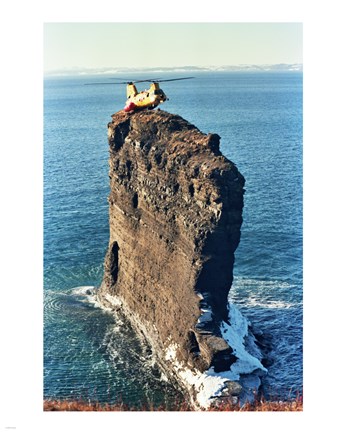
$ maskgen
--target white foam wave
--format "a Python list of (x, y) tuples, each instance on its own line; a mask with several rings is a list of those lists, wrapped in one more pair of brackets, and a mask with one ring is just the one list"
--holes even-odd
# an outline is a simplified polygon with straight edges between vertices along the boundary
[(176, 343), (172, 342), (165, 351), (165, 360), (171, 364), (175, 372), (187, 386), (193, 389), (193, 393), (195, 393), (197, 402), (201, 407), (205, 408), (209, 407), (213, 398), (219, 395), (226, 386), (225, 384), (228, 380), (216, 375), (212, 376), (208, 375), (208, 371), (203, 373), (196, 369), (189, 369), (184, 367), (182, 363), (178, 361), (176, 355), (178, 347)]
[(95, 292), (96, 288), (95, 286), (79, 286), (71, 289), (72, 294), (79, 295), (91, 295)]
[(297, 285), (289, 283), (285, 281), (277, 280), (266, 280), (258, 278), (250, 278), (235, 276), (233, 281), (232, 288), (236, 289), (246, 287), (254, 287), (268, 289), (272, 288), (276, 290), (285, 289), (293, 289)]
[(282, 301), (278, 300), (268, 300), (265, 302), (258, 299), (254, 297), (249, 297), (247, 300), (247, 305), (250, 307), (258, 307), (270, 309), (288, 309), (299, 305), (299, 303), (295, 303)]
[(240, 375), (245, 374), (250, 374), (256, 370), (266, 373), (267, 371), (258, 358), (248, 352), (246, 348), (246, 339), (249, 335), (248, 329), (249, 325), (248, 321), (234, 304), (230, 303), (229, 306), (229, 320), (230, 324), (222, 321), (220, 328), (222, 334), (227, 343), (232, 347), (234, 355), (239, 359), (231, 366), (230, 370), (231, 374), (227, 373), (229, 378), (234, 381), (238, 381), (240, 379)]
[(303, 300), (292, 297), (296, 290), (297, 286), (284, 281), (276, 280), (265, 280), (250, 278), (235, 277), (229, 295), (229, 301), (247, 307), (258, 307), (266, 309), (288, 309), (294, 307), (301, 306)]
[(96, 294), (97, 287), (93, 286), (80, 286), (74, 288), (70, 291), (72, 295), (80, 296), (84, 297), (85, 301), (92, 304), (96, 307), (97, 307), (101, 308), (101, 304), (99, 303), (97, 299)]

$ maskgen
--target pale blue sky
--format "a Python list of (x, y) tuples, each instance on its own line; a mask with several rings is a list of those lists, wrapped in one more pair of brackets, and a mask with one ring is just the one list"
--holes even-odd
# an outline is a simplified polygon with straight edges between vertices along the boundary
[(248, 64), (302, 63), (302, 37), (303, 29), (301, 23), (147, 23), (44, 23), (44, 71), (78, 68), (158, 67), (196, 66), (214, 66)]

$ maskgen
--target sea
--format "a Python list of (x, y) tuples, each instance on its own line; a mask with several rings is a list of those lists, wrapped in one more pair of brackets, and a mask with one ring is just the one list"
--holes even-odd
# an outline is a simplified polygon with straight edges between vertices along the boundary
[[(120, 82), (141, 79), (171, 79), (186, 76), (186, 72), (160, 72), (153, 75), (141, 73), (102, 75), (85, 75), (73, 77), (46, 77), (44, 81), (44, 369), (44, 399), (68, 399), (112, 403), (121, 402), (132, 408), (163, 407), (170, 409), (185, 398), (167, 379), (157, 367), (150, 351), (137, 336), (124, 316), (111, 314), (89, 301), (88, 288), (100, 286), (103, 274), (103, 262), (109, 239), (108, 206), (107, 198), (109, 193), (107, 125), (112, 114), (123, 109), (126, 97), (126, 85)], [(303, 233), (302, 224), (303, 172), (302, 159), (303, 141), (302, 72), (193, 72), (193, 79), (163, 82), (161, 86), (169, 99), (160, 108), (181, 116), (196, 126), (204, 133), (217, 133), (221, 138), (221, 152), (235, 164), (246, 179), (241, 240), (235, 255), (234, 278), (229, 300), (248, 321), (250, 329), (256, 336), (264, 357), (263, 362), (268, 372), (262, 379), (261, 390), (266, 398), (290, 400), (303, 393)], [(149, 83), (137, 83), (138, 90), (148, 88)]]

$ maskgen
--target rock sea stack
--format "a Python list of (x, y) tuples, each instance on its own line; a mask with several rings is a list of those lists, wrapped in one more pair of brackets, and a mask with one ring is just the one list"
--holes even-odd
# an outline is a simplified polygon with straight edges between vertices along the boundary
[(241, 390), (240, 385), (223, 377), (223, 372), (228, 371), (237, 358), (232, 347), (222, 335), (223, 324), (229, 325), (228, 295), (233, 279), (234, 253), (239, 243), (243, 209), (244, 179), (234, 164), (221, 154), (219, 147), (220, 137), (216, 134), (205, 134), (179, 116), (158, 110), (130, 114), (122, 111), (114, 114), (108, 126), (110, 191), (109, 206), (110, 241), (105, 260), (103, 281), (97, 295), (103, 305), (121, 310), (130, 320), (137, 331), (143, 335), (151, 347), (161, 368), (181, 389), (189, 394), (193, 405), (203, 407), (220, 398), (235, 398)]

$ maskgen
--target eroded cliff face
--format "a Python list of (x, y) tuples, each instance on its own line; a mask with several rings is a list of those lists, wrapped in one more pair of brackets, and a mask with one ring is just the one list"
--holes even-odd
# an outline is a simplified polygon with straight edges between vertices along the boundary
[(234, 252), (239, 242), (243, 207), (244, 179), (234, 164), (225, 158), (219, 150), (219, 136), (215, 134), (206, 135), (180, 117), (163, 111), (147, 111), (131, 114), (119, 112), (112, 116), (113, 120), (108, 126), (110, 153), (109, 166), (110, 187), (109, 204), (110, 240), (105, 263), (104, 279), (98, 293), (99, 300), (110, 307), (120, 307), (132, 321), (137, 330), (142, 332), (152, 346), (162, 367), (179, 381), (179, 370), (199, 375), (211, 369), (215, 373), (228, 370), (237, 359), (232, 348), (221, 335), (221, 322), (228, 322), (227, 298), (233, 279)]

